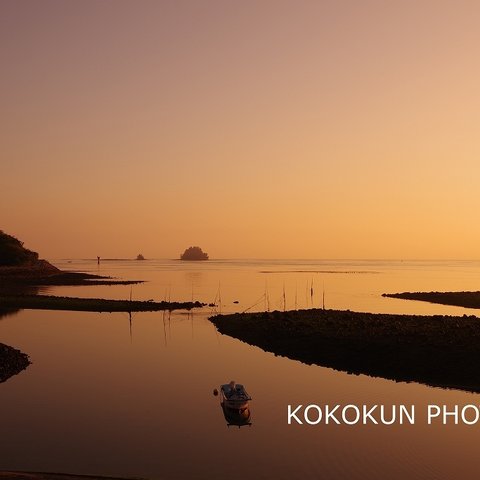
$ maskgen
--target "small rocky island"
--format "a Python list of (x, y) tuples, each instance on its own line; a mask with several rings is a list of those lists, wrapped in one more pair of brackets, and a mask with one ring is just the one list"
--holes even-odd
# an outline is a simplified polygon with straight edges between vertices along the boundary
[(208, 260), (209, 258), (208, 254), (204, 252), (203, 252), (201, 248), (197, 246), (194, 246), (187, 248), (184, 252), (180, 257), (181, 260), (192, 261), (199, 261)]
[(143, 253), (142, 255), (141, 253), (137, 255), (136, 260), (141, 261), (145, 260), (145, 256), (144, 258)]

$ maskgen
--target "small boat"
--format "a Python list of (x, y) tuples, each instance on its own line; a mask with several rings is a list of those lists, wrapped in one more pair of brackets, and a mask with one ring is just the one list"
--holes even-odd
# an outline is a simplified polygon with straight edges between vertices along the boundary
[(228, 384), (221, 385), (220, 391), (221, 395), (221, 402), (222, 406), (226, 409), (233, 410), (239, 412), (247, 409), (249, 405), (249, 401), (253, 399), (250, 396), (246, 391), (243, 385), (237, 384), (233, 381)]

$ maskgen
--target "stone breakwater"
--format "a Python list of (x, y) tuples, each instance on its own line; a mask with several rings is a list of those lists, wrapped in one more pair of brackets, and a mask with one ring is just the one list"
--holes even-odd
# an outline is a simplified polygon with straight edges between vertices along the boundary
[(103, 312), (129, 312), (170, 310), (200, 308), (206, 305), (198, 301), (184, 302), (167, 302), (116, 300), (93, 298), (59, 297), (44, 295), (0, 295), (0, 307), (3, 309), (36, 309), (55, 310), (78, 311)]
[(5, 381), (12, 376), (19, 373), (23, 370), (27, 368), (30, 363), (28, 355), (14, 348), (4, 344), (0, 343), (0, 383)]
[(384, 293), (382, 296), (386, 297), (422, 301), (439, 304), (464, 307), (467, 308), (480, 308), (480, 291), (461, 291), (459, 292), (416, 292), (390, 293)]
[(309, 364), (315, 364), (355, 374), (364, 374), (399, 381), (414, 381), (435, 386), (480, 392), (480, 319), (474, 316), (459, 317), (375, 314), (346, 311), (311, 309), (298, 311), (251, 313), (214, 316), (210, 318), (220, 332), (270, 352)]

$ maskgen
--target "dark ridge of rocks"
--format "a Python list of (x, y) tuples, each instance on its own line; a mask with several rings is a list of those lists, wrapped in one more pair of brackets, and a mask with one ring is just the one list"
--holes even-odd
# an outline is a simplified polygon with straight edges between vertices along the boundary
[(78, 311), (103, 312), (128, 312), (151, 311), (170, 310), (199, 308), (206, 305), (200, 302), (166, 302), (118, 300), (114, 300), (91, 298), (62, 297), (43, 295), (0, 295), (0, 309), (36, 309), (55, 310)]
[(27, 368), (30, 363), (29, 357), (24, 353), (14, 348), (4, 344), (0, 343), (0, 383), (4, 382), (10, 378), (10, 377), (19, 373), (23, 370)]
[(480, 291), (472, 292), (463, 291), (461, 292), (418, 292), (388, 293), (384, 293), (382, 296), (386, 297), (413, 300), (424, 301), (432, 303), (476, 309), (480, 308)]
[(480, 319), (474, 316), (429, 316), (377, 314), (315, 309), (310, 310), (219, 315), (210, 318), (220, 332), (261, 348), (266, 351), (308, 364), (315, 364), (354, 374), (363, 374), (399, 381), (409, 382), (413, 381), (430, 385), (476, 392), (480, 392)]
[(10, 267), (8, 268), (0, 268), (0, 281), (4, 285), (12, 287), (31, 286), (87, 286), (110, 285), (125, 285), (143, 283), (143, 280), (119, 280), (108, 277), (78, 272), (67, 272), (56, 269), (56, 271), (48, 273), (26, 267)]

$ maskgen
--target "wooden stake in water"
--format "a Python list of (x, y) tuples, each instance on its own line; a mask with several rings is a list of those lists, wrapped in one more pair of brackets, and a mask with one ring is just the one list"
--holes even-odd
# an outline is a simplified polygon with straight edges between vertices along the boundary
[(218, 294), (219, 308), (219, 313), (221, 313), (222, 309), (222, 305), (221, 294), (220, 281), (219, 284)]
[(270, 310), (269, 298), (268, 287), (267, 282), (265, 282), (265, 291), (264, 295), (265, 305), (266, 311), (269, 312)]
[(297, 282), (295, 285), (295, 310), (297, 310)]

